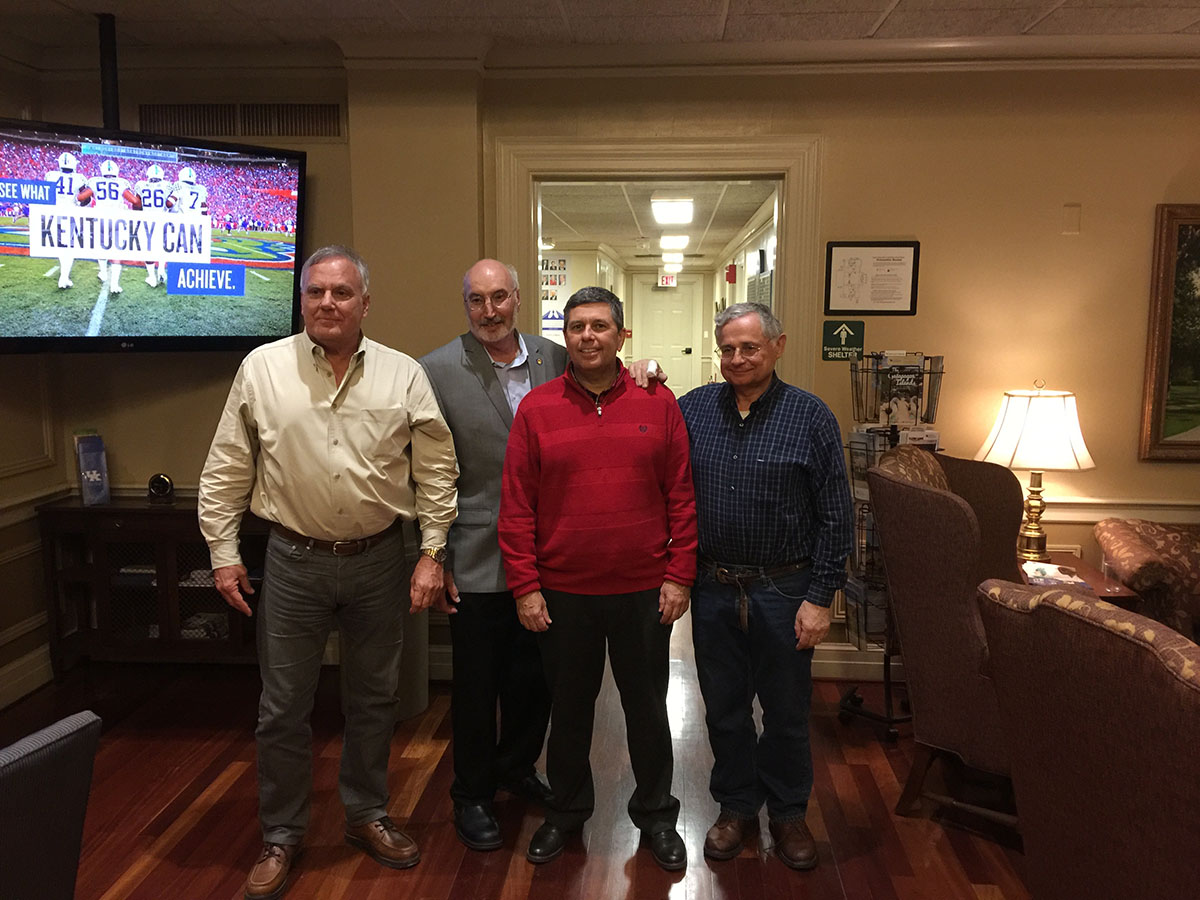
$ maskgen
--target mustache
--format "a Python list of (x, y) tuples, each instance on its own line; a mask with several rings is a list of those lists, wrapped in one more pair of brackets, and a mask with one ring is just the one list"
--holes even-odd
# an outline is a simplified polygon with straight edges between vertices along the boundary
[(480, 325), (492, 325), (503, 324), (505, 320), (502, 316), (496, 315), (498, 316), (485, 317), (480, 320)]

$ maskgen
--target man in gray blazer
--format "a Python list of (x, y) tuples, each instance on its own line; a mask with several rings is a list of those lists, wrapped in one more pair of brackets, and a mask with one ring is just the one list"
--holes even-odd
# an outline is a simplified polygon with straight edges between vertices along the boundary
[[(513, 596), (507, 589), (497, 535), (504, 454), (517, 404), (532, 389), (563, 374), (567, 362), (566, 349), (553, 341), (516, 331), (515, 323), (521, 300), (517, 272), (511, 265), (485, 258), (471, 267), (463, 278), (463, 298), (469, 331), (421, 358), (440, 407), (452, 432), (459, 466), (458, 515), (449, 533), (445, 571), (446, 596), (438, 607), (449, 614), (453, 656), (452, 723), (455, 779), (451, 787), (456, 834), (467, 847), (478, 850), (496, 850), (503, 844), (492, 805), (498, 787), (543, 805), (550, 790), (534, 768), (544, 743), (551, 704), (535, 635), (520, 625)], [(629, 367), (637, 383), (644, 387), (649, 378), (667, 379), (653, 361), (639, 360)]]
[[(543, 746), (551, 703), (534, 634), (521, 627), (511, 593), (507, 591), (497, 536), (503, 462), (508, 435), (517, 405), (530, 389), (562, 375), (566, 364), (565, 348), (544, 338), (517, 332), (514, 323), (521, 304), (517, 270), (496, 260), (484, 259), (472, 266), (463, 277), (463, 296), (469, 331), (421, 359), (453, 435), (459, 460), (458, 517), (449, 534), (445, 582), (453, 652), (452, 723), (455, 779), (451, 787), (456, 833), (465, 846), (478, 850), (495, 850), (503, 844), (491, 804), (497, 789), (501, 787), (535, 802), (544, 802), (550, 790), (533, 768)], [(501, 710), (497, 728), (497, 701)]]

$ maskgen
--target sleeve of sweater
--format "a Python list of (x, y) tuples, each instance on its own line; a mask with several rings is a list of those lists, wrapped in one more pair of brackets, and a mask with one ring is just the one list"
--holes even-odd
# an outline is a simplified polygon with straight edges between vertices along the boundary
[(670, 542), (667, 548), (667, 564), (666, 579), (689, 587), (694, 583), (697, 565), (698, 534), (693, 481), (690, 466), (690, 443), (684, 419), (674, 398), (670, 397), (667, 412), (668, 443), (664, 490), (667, 501), (667, 514)]
[(530, 428), (526, 410), (529, 404), (527, 398), (518, 409), (509, 434), (504, 463), (500, 511), (498, 523), (499, 543), (502, 554), (508, 588), (518, 597), (540, 589), (536, 555), (537, 504), (540, 479), (540, 468), (537, 436)]

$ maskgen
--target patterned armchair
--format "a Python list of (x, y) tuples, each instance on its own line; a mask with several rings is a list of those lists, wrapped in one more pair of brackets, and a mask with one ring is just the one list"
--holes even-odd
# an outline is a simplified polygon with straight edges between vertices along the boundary
[(1107, 518), (1095, 524), (1094, 535), (1115, 576), (1128, 587), (1138, 593), (1142, 600), (1141, 612), (1191, 638), (1197, 637), (1200, 624), (1200, 525), (1158, 523), (1140, 519)]
[(980, 586), (978, 602), (989, 649), (989, 670), (995, 686), (1003, 731), (1011, 737), (1011, 769), (1026, 859), (1025, 882), (1034, 897), (1073, 900), (1112, 898), (1164, 900), (1196, 895), (1200, 879), (1200, 785), (1196, 771), (1196, 749), (1200, 744), (1200, 647), (1159, 623), (1082, 593), (989, 581)]
[[(895, 811), (902, 815), (916, 814), (922, 795), (946, 806), (954, 800), (924, 790), (925, 777), (934, 761), (951, 753), (972, 768), (1004, 776), (1009, 770), (1007, 737), (1000, 727), (993, 686), (981, 669), (987, 650), (976, 604), (977, 587), (985, 578), (1021, 579), (1016, 557), (1016, 541), (1023, 510), (1021, 485), (1009, 469), (989, 463), (961, 459), (902, 444), (886, 453), (868, 473), (872, 510), (884, 560), (890, 607), (900, 641), (917, 745), (911, 770)], [(1012, 816), (978, 805), (971, 807), (976, 814), (1011, 824)]]

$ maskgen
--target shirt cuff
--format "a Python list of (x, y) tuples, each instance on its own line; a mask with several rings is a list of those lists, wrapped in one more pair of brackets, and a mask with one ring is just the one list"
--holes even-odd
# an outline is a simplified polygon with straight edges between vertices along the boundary
[(814, 583), (810, 583), (808, 593), (805, 599), (811, 604), (826, 608), (830, 607), (836, 593), (836, 589), (830, 586)]
[(448, 529), (423, 528), (421, 531), (421, 549), (443, 548), (447, 546), (447, 541)]
[(222, 541), (209, 544), (212, 569), (243, 564), (240, 554), (238, 542), (234, 541)]

